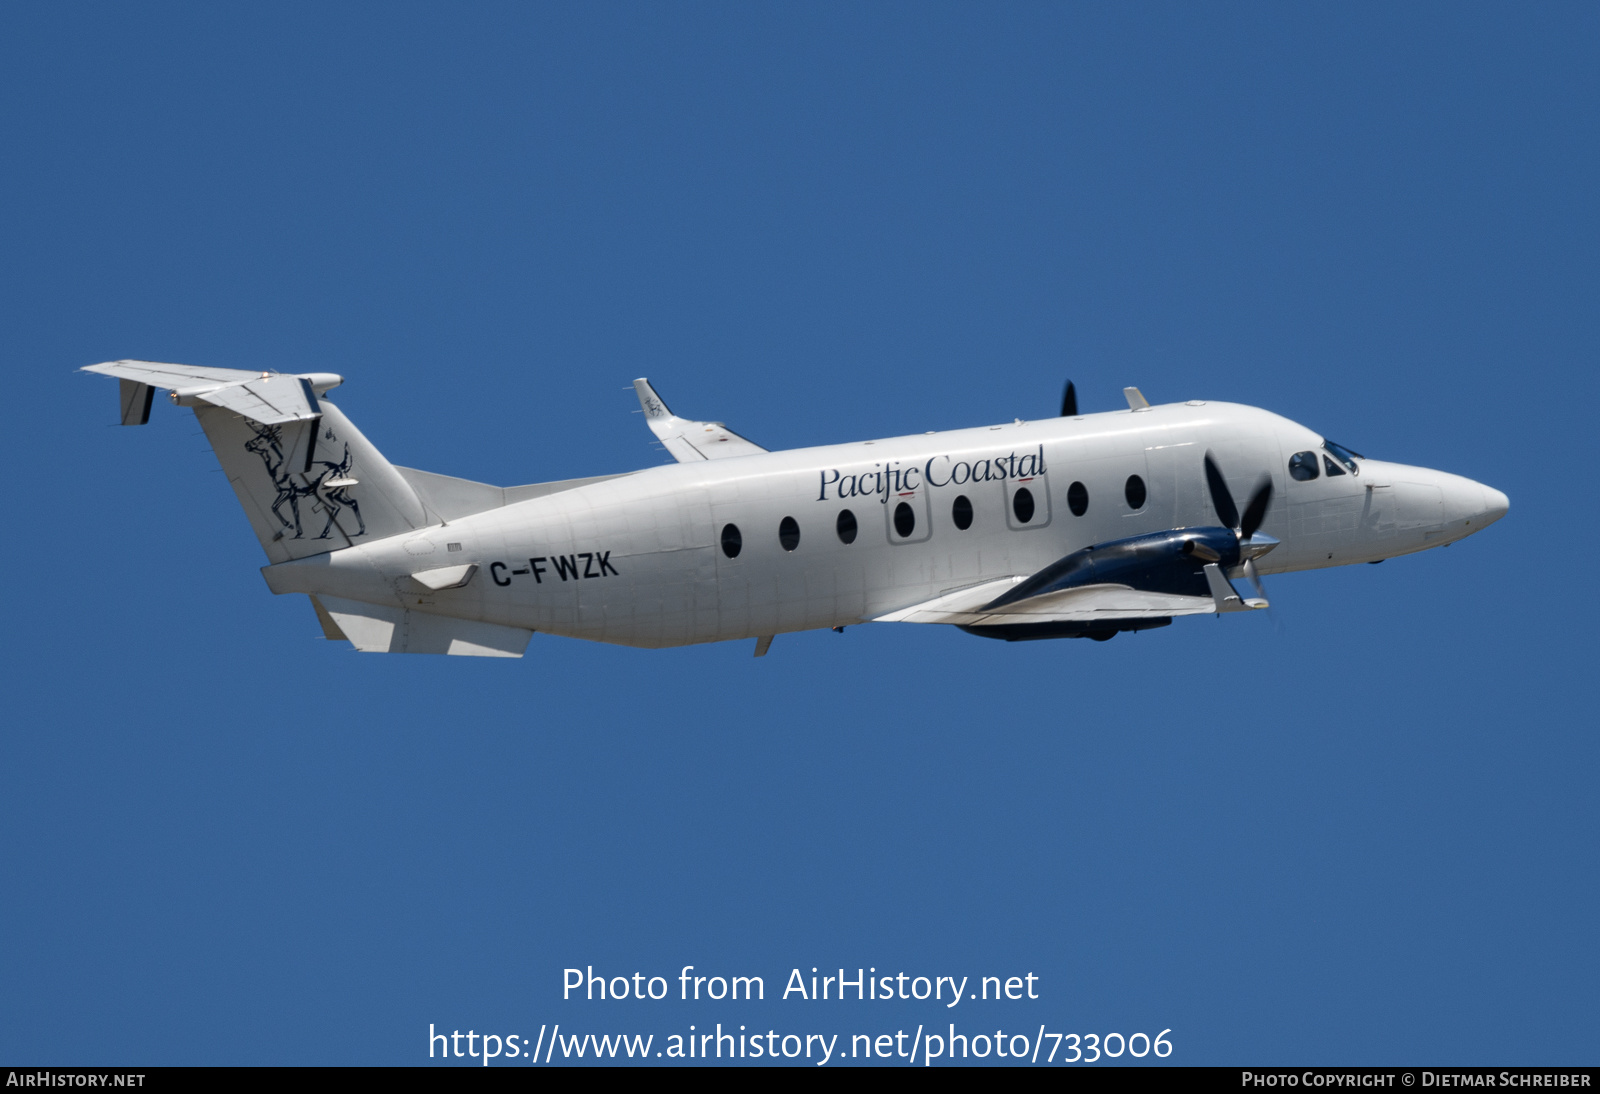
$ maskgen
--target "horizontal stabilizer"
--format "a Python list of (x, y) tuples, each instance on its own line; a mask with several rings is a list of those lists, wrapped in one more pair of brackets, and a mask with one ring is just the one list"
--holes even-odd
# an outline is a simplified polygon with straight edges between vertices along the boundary
[(120, 360), (87, 366), (80, 370), (112, 376), (166, 389), (197, 386), (209, 383), (214, 385), (246, 381), (263, 377), (263, 373), (256, 371), (130, 360)]
[(232, 411), (264, 425), (278, 425), (315, 419), (322, 415), (319, 404), (308, 380), (288, 375), (275, 375), (190, 393), (181, 388), (174, 392), (180, 403), (192, 399)]
[(532, 634), (531, 630), (478, 621), (456, 619), (392, 605), (378, 605), (319, 594), (315, 599), (321, 605), (340, 633), (362, 652), (418, 653), (495, 657), (521, 657)]
[(728, 429), (722, 423), (687, 420), (673, 415), (646, 378), (634, 380), (634, 386), (651, 430), (671, 455), (679, 462), (693, 463), (698, 461), (760, 454), (768, 451)]
[(142, 399), (144, 418), (148, 416), (151, 387), (171, 389), (173, 402), (190, 407), (202, 403), (230, 410), (265, 426), (315, 420), (321, 415), (317, 396), (342, 382), (342, 378), (331, 373), (286, 374), (126, 360), (88, 366), (81, 370), (118, 377), (122, 382), (121, 395), (123, 424), (143, 424), (137, 415), (137, 400)]

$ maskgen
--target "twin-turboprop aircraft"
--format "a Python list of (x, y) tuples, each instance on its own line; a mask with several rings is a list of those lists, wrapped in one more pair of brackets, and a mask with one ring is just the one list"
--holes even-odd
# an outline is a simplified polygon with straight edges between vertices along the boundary
[(1501, 518), (1510, 504), (1504, 493), (1457, 475), (1366, 458), (1264, 409), (1207, 401), (1151, 406), (1136, 388), (1125, 388), (1128, 410), (1079, 415), (1070, 383), (1058, 418), (771, 453), (721, 425), (674, 416), (644, 378), (634, 382), (650, 428), (677, 463), (626, 473), (502, 488), (390, 464), (325, 395), (343, 379), (121, 360), (87, 368), (120, 379), (123, 425), (147, 421), (155, 387), (194, 410), (270, 561), (262, 571), (272, 592), (308, 594), (325, 635), (365, 651), (520, 657), (534, 631), (648, 648), (754, 637), (759, 657), (781, 633), (877, 621), (951, 625), (980, 636), (1013, 640), (1071, 637), (1098, 639), (1169, 624), (1177, 616), (1265, 609), (1261, 575), (1380, 560), (1451, 543)]

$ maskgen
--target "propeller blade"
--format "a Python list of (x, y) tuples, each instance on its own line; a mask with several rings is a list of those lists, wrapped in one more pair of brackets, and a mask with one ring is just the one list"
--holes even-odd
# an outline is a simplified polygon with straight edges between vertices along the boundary
[(1244, 573), (1261, 599), (1267, 599), (1263, 585), (1253, 559), (1246, 559), (1243, 565)]
[(1238, 531), (1240, 527), (1238, 510), (1226, 483), (1211, 455), (1208, 451), (1204, 458), (1204, 468), (1214, 507), (1220, 521), (1227, 527)]
[(1273, 490), (1270, 476), (1265, 476), (1248, 504), (1239, 526), (1239, 532), (1242, 539), (1250, 539), (1263, 521), (1269, 507)]
[(1060, 417), (1075, 417), (1079, 413), (1076, 393), (1074, 384), (1069, 380), (1063, 394)]

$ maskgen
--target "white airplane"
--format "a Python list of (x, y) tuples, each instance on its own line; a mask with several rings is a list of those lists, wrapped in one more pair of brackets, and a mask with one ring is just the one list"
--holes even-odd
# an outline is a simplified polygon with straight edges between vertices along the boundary
[[(194, 410), (271, 563), (261, 570), (273, 594), (308, 594), (325, 635), (365, 651), (521, 657), (533, 631), (649, 648), (753, 638), (762, 657), (776, 634), (874, 621), (949, 624), (976, 635), (1011, 640), (1075, 637), (1097, 639), (1167, 625), (1177, 616), (1265, 609), (1260, 575), (1382, 560), (1451, 543), (1492, 524), (1509, 510), (1507, 495), (1461, 476), (1366, 458), (1264, 409), (1207, 401), (1151, 406), (1136, 388), (1125, 388), (1128, 410), (1080, 415), (1070, 383), (1057, 418), (771, 453), (719, 424), (674, 416), (644, 378), (634, 382), (651, 430), (678, 463), (633, 472), (505, 488), (391, 465), (326, 396), (343, 378), (323, 372), (297, 375), (118, 360), (84, 370), (120, 378), (123, 425), (147, 422), (155, 387)], [(1248, 578), (1257, 596), (1242, 596), (1231, 582)]]

